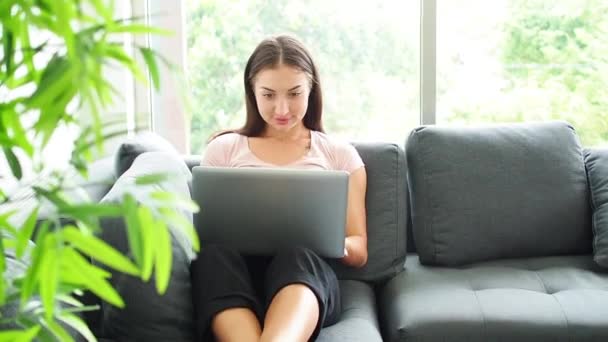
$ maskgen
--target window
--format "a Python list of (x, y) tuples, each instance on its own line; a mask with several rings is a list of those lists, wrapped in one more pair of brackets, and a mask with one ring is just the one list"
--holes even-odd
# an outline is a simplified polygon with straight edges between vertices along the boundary
[(576, 128), (584, 146), (596, 145), (608, 141), (608, 98), (605, 93), (608, 88), (608, 3), (603, 0), (565, 0), (561, 1), (537, 0), (503, 0), (497, 1), (465, 0), (459, 1), (437, 0), (437, 122), (446, 124), (459, 123), (566, 120)]
[(324, 125), (328, 132), (349, 140), (385, 140), (403, 143), (409, 130), (419, 124), (419, 49), (420, 1), (384, 0), (357, 2), (334, 0), (313, 0), (305, 2), (297, 0), (252, 0), (248, 1), (220, 0), (197, 1), (187, 0), (185, 6), (187, 46), (186, 71), (192, 96), (188, 111), (191, 119), (191, 151), (199, 154), (211, 134), (221, 129), (241, 127), (245, 118), (243, 72), (246, 61), (258, 42), (268, 36), (280, 33), (291, 33), (300, 38), (311, 51), (319, 67), (324, 98)]
[[(184, 92), (190, 100), (185, 109), (177, 108), (173, 100), (177, 88), (163, 82), (162, 100), (154, 99), (154, 130), (167, 137), (184, 152), (201, 153), (209, 136), (220, 129), (240, 127), (244, 120), (242, 74), (247, 57), (262, 38), (279, 33), (294, 33), (311, 49), (320, 69), (324, 93), (324, 118), (327, 131), (352, 140), (376, 140), (402, 142), (413, 127), (422, 124), (457, 124), (524, 121), (566, 120), (576, 128), (585, 147), (608, 143), (608, 80), (608, 2), (601, 0), (500, 0), (492, 1), (472, 0), (452, 1), (446, 0), (349, 2), (341, 0), (312, 0), (304, 2), (295, 0), (225, 0), (178, 0), (169, 3), (158, 0), (136, 0), (149, 2), (152, 23), (177, 31), (172, 44), (161, 45), (163, 53), (184, 67), (189, 87)], [(155, 18), (174, 17), (167, 21), (155, 22)]]

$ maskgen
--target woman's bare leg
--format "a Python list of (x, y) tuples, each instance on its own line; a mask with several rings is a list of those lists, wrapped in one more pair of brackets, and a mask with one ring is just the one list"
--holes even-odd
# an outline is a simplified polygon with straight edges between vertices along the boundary
[(231, 341), (256, 342), (260, 341), (261, 331), (261, 326), (256, 316), (253, 311), (247, 308), (230, 308), (222, 311), (213, 317), (211, 325), (212, 330), (217, 340), (221, 342)]
[(317, 298), (311, 289), (305, 285), (301, 284), (292, 284), (283, 288), (276, 294), (272, 300), (265, 317), (264, 327), (260, 341), (264, 342), (277, 341), (307, 341), (313, 333), (318, 322), (319, 316), (319, 304)]

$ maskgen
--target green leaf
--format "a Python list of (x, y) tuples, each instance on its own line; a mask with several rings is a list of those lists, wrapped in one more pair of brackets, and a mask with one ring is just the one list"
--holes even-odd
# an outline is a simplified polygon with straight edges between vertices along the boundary
[(140, 223), (138, 219), (137, 210), (138, 206), (136, 201), (132, 195), (126, 194), (123, 201), (123, 205), (125, 212), (125, 220), (127, 224), (127, 234), (130, 250), (137, 264), (137, 265), (141, 266), (142, 264), (143, 253), (141, 232)]
[(161, 208), (160, 213), (166, 218), (177, 228), (183, 231), (188, 237), (192, 243), (193, 248), (196, 252), (200, 250), (200, 243), (198, 235), (194, 226), (191, 221), (187, 219), (182, 215), (168, 208)]
[(155, 237), (157, 249), (156, 254), (155, 273), (156, 287), (159, 294), (164, 294), (169, 284), (172, 260), (172, 249), (171, 240), (167, 225), (161, 221), (157, 221), (155, 226), (156, 230), (156, 235)]
[(17, 230), (11, 224), (8, 220), (11, 216), (15, 214), (19, 210), (13, 209), (1, 214), (0, 215), (0, 229), (3, 229), (7, 231), (14, 236), (18, 235), (17, 234)]
[(24, 151), (31, 157), (33, 156), (33, 147), (28, 138), (17, 113), (13, 108), (8, 108), (7, 110), (3, 111), (2, 116), (3, 123), (6, 130), (11, 130), (13, 136), (12, 140)]
[(58, 270), (60, 254), (53, 242), (52, 235), (49, 235), (45, 240), (45, 247), (41, 264), (40, 277), (40, 296), (44, 307), (45, 317), (47, 320), (51, 320), (54, 314), (55, 304), (55, 295), (56, 295), (59, 277)]
[(12, 173), (17, 179), (21, 179), (23, 175), (22, 174), (22, 170), (21, 165), (18, 159), (14, 153), (11, 148), (3, 147), (4, 154), (7, 161), (11, 169)]
[(5, 66), (7, 75), (12, 75), (13, 73), (12, 67), (12, 63), (14, 56), (14, 37), (12, 32), (4, 24), (3, 26), (2, 39), (3, 43), (4, 53), (3, 52)]
[(92, 265), (78, 253), (71, 249), (65, 249), (63, 257), (63, 266), (62, 279), (66, 282), (84, 286), (90, 290), (100, 298), (113, 305), (120, 308), (124, 307), (124, 302), (111, 284), (104, 279), (110, 276), (106, 271)]
[(142, 235), (143, 241), (143, 258), (141, 267), (142, 271), (141, 279), (145, 281), (149, 280), (152, 273), (154, 262), (154, 253), (156, 246), (155, 233), (154, 228), (155, 222), (150, 209), (143, 207), (138, 208), (138, 213)]
[(72, 205), (60, 208), (59, 213), (69, 215), (75, 217), (84, 217), (82, 218), (91, 217), (118, 217), (122, 216), (123, 212), (122, 208), (116, 204), (101, 203), (97, 204), (84, 204)]
[(144, 34), (168, 35), (172, 35), (173, 33), (172, 31), (160, 28), (153, 27), (142, 24), (126, 24), (122, 25), (118, 25), (112, 28), (109, 32), (116, 33), (123, 33)]
[(113, 43), (105, 45), (105, 51), (108, 57), (114, 59), (122, 64), (130, 70), (134, 77), (138, 79), (143, 82), (147, 81), (141, 70), (132, 58), (127, 54), (122, 46), (118, 44)]
[[(105, 108), (109, 105), (114, 101), (113, 95), (117, 98), (124, 99), (123, 93), (120, 93), (112, 83), (96, 75), (92, 74), (89, 75), (91, 83), (95, 91), (98, 101), (102, 108)], [(91, 105), (95, 105), (92, 102)]]
[(59, 315), (59, 319), (78, 332), (90, 342), (97, 341), (95, 337), (92, 333), (88, 326), (80, 318), (73, 314), (67, 313), (63, 313)]
[(41, 226), (37, 234), (36, 240), (36, 244), (33, 250), (32, 257), (32, 261), (28, 269), (23, 283), (20, 302), (21, 308), (23, 308), (33, 294), (35, 286), (38, 282), (41, 265), (42, 256), (44, 249), (43, 242), (47, 235), (50, 224), (46, 220)]
[(142, 55), (150, 73), (150, 76), (153, 82), (154, 88), (158, 91), (160, 88), (160, 78), (158, 66), (152, 49), (146, 47), (142, 47), (139, 49)]
[(193, 201), (191, 199), (182, 197), (169, 192), (163, 191), (155, 191), (150, 194), (151, 198), (164, 203), (169, 207), (174, 208), (182, 208), (190, 212), (198, 212), (199, 208), (197, 204)]
[(75, 58), (76, 51), (75, 50), (74, 34), (72, 31), (71, 23), (74, 18), (75, 20), (75, 14), (74, 1), (49, 1), (49, 6), (53, 7), (53, 13), (56, 17), (56, 26), (58, 33), (63, 39), (67, 52), (71, 59)]
[(58, 300), (63, 303), (67, 304), (73, 307), (80, 308), (84, 306), (82, 303), (73, 297), (69, 295), (65, 295), (61, 294), (57, 296), (57, 300)]
[(110, 12), (108, 6), (103, 3), (102, 1), (98, 0), (91, 0), (90, 3), (92, 4), (96, 11), (98, 13), (103, 17), (106, 22), (106, 23), (110, 23), (113, 21), (112, 18), (112, 12)]
[[(24, 223), (17, 237), (16, 254), (17, 257), (20, 258), (22, 257), (28, 243), (32, 236), (36, 223), (38, 217), (38, 213), (39, 207), (36, 207), (30, 214)], [(48, 225), (48, 222), (45, 223)]]
[[(34, 77), (37, 75), (37, 72), (33, 74), (27, 74), (22, 77), (17, 77), (13, 76), (11, 79), (7, 79), (6, 82), (6, 86), (10, 89), (15, 89), (23, 86), (31, 82), (35, 81)], [(17, 66), (20, 67), (22, 63), (21, 63)]]
[(0, 18), (7, 18), (9, 17), (11, 13), (11, 9), (14, 4), (13, 2), (5, 1), (4, 2), (0, 2)]
[(58, 194), (58, 190), (49, 191), (40, 187), (36, 186), (32, 186), (32, 189), (39, 195), (45, 198), (55, 205), (55, 206), (60, 208), (63, 207), (67, 207), (70, 205)]
[(4, 249), (3, 235), (4, 234), (0, 233), (0, 307), (1, 307), (5, 304), (6, 300), (6, 285), (4, 275), (4, 273), (6, 269), (6, 262), (5, 257), (6, 257)]
[(68, 105), (79, 91), (75, 82), (70, 84), (55, 98), (48, 99), (50, 103), (40, 108), (40, 119), (34, 127), (40, 131), (38, 133), (42, 136), (42, 147), (45, 147), (54, 133), (56, 128), (62, 124), (73, 122), (70, 115), (67, 113)]
[(30, 98), (25, 103), (29, 109), (40, 109), (40, 114), (38, 120), (34, 126), (35, 131), (43, 137), (42, 145), (46, 146), (51, 136), (62, 120), (66, 111), (66, 106), (73, 98), (79, 90), (78, 82), (75, 82), (80, 71), (73, 62), (69, 61), (65, 57), (56, 55), (50, 61), (42, 73), (40, 83)]
[[(53, 101), (71, 85), (76, 71), (72, 66), (70, 61), (66, 57), (55, 55), (47, 65), (42, 74), (40, 82), (35, 91), (29, 99), (27, 103), (30, 108), (41, 108), (47, 105)], [(38, 122), (49, 119), (45, 117), (40, 117)], [(37, 125), (41, 125), (39, 122)]]
[[(4, 145), (5, 147), (9, 146), (13, 146), (16, 144), (13, 141), (5, 136), (0, 136), (0, 145)], [(1, 116), (1, 112), (0, 114)]]
[(94, 236), (90, 235), (85, 235), (79, 230), (71, 225), (63, 229), (61, 233), (65, 240), (73, 245), (82, 252), (104, 264), (109, 266), (121, 272), (132, 275), (139, 275), (139, 269), (130, 260), (108, 244)]
[(20, 336), (13, 341), (15, 342), (28, 342), (33, 341), (40, 331), (40, 326), (33, 326), (26, 331)]
[(47, 319), (41, 319), (40, 322), (43, 326), (47, 328), (58, 340), (64, 342), (74, 342), (74, 340), (64, 328), (60, 325), (50, 318), (45, 318)]
[(144, 185), (157, 184), (165, 181), (168, 179), (168, 175), (165, 173), (154, 173), (136, 177), (136, 182), (135, 180), (136, 185)]
[[(28, 49), (24, 49), (23, 54), (23, 61), (27, 68), (27, 72), (24, 78), (23, 78), (25, 82), (33, 81), (37, 79), (38, 75), (38, 71), (35, 67), (33, 59), (34, 55), (40, 51), (38, 46), (38, 48)], [(31, 45), (29, 30), (29, 25), (25, 24), (19, 36), (21, 43), (21, 47), (30, 47)]]
[[(83, 273), (81, 270), (87, 269), (86, 273), (91, 277), (98, 279), (107, 279), (111, 277), (111, 273), (104, 269), (91, 264), (91, 259), (86, 258), (79, 252), (73, 249), (65, 249), (62, 261), (62, 278), (67, 283), (78, 285), (87, 285), (87, 279), (83, 278)], [(70, 260), (71, 264), (63, 260)], [(78, 265), (78, 268), (75, 266)]]
[[(96, 127), (100, 119), (99, 109), (93, 95), (88, 87), (84, 87), (81, 91), (80, 95), (83, 100), (83, 103), (87, 103), (89, 105), (89, 109), (93, 118), (93, 131), (95, 134), (95, 141), (89, 146), (97, 145), (99, 150), (100, 147), (96, 131)], [(72, 154), (81, 153), (81, 151), (86, 151), (77, 145)], [(87, 150), (90, 148), (88, 147), (85, 149)], [(82, 104), (80, 107), (84, 107)]]
[(0, 331), (0, 341), (26, 342), (32, 341), (38, 334), (41, 328), (40, 326), (35, 326), (25, 330), (10, 330)]
[(16, 241), (13, 239), (8, 239), (4, 238), (2, 242), (4, 249), (14, 249), (16, 245)]

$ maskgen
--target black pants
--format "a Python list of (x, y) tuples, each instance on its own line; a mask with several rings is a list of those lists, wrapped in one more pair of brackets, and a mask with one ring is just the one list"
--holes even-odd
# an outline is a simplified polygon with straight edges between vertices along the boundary
[(325, 261), (309, 249), (299, 248), (281, 251), (272, 257), (252, 256), (243, 256), (228, 247), (213, 245), (203, 245), (196, 260), (191, 263), (192, 292), (198, 341), (213, 341), (210, 323), (214, 316), (225, 309), (239, 307), (250, 308), (256, 315), (262, 325), (265, 313), (274, 295), (285, 286), (292, 284), (303, 284), (309, 287), (317, 297), (319, 305), (319, 320), (311, 340), (317, 337), (321, 328), (336, 323), (341, 312), (339, 286), (335, 273)]

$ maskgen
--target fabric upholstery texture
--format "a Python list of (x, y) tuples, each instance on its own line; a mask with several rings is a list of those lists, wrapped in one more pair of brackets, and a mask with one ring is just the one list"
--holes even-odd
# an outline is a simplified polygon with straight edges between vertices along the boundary
[(593, 213), (592, 219), (593, 235), (593, 250), (594, 260), (601, 266), (608, 268), (608, 149), (589, 149), (585, 151), (585, 160), (588, 176), (591, 195), (591, 202)]
[(583, 152), (574, 129), (565, 122), (548, 122), (465, 127), (443, 126), (424, 126), (416, 129), (410, 134), (406, 148), (409, 187), (411, 192), (413, 231), (417, 250), (422, 263), (432, 265), (456, 265), (501, 258), (583, 254), (591, 252), (591, 210), (588, 199), (589, 193), (583, 158)]
[(316, 342), (335, 342), (339, 341), (350, 342), (369, 342), (382, 341), (382, 339), (376, 314), (376, 303), (373, 288), (368, 284), (363, 282), (351, 280), (341, 280), (340, 285), (342, 308), (342, 313), (339, 322), (333, 325), (322, 329)]
[(405, 271), (389, 281), (379, 295), (379, 304), (385, 319), (387, 341), (598, 341), (608, 341), (608, 273), (593, 262), (591, 255), (499, 260), (455, 268), (425, 266), (420, 263), (416, 255), (408, 255)]
[(406, 255), (407, 190), (405, 170), (405, 160), (404, 151), (397, 144), (379, 143), (372, 143), (358, 144), (354, 145), (366, 166), (367, 180), (366, 206), (367, 218), (368, 250), (368, 262), (363, 268), (357, 269), (345, 266), (337, 261), (331, 263), (339, 279), (347, 279), (367, 281), (379, 281), (387, 279), (402, 270)]

